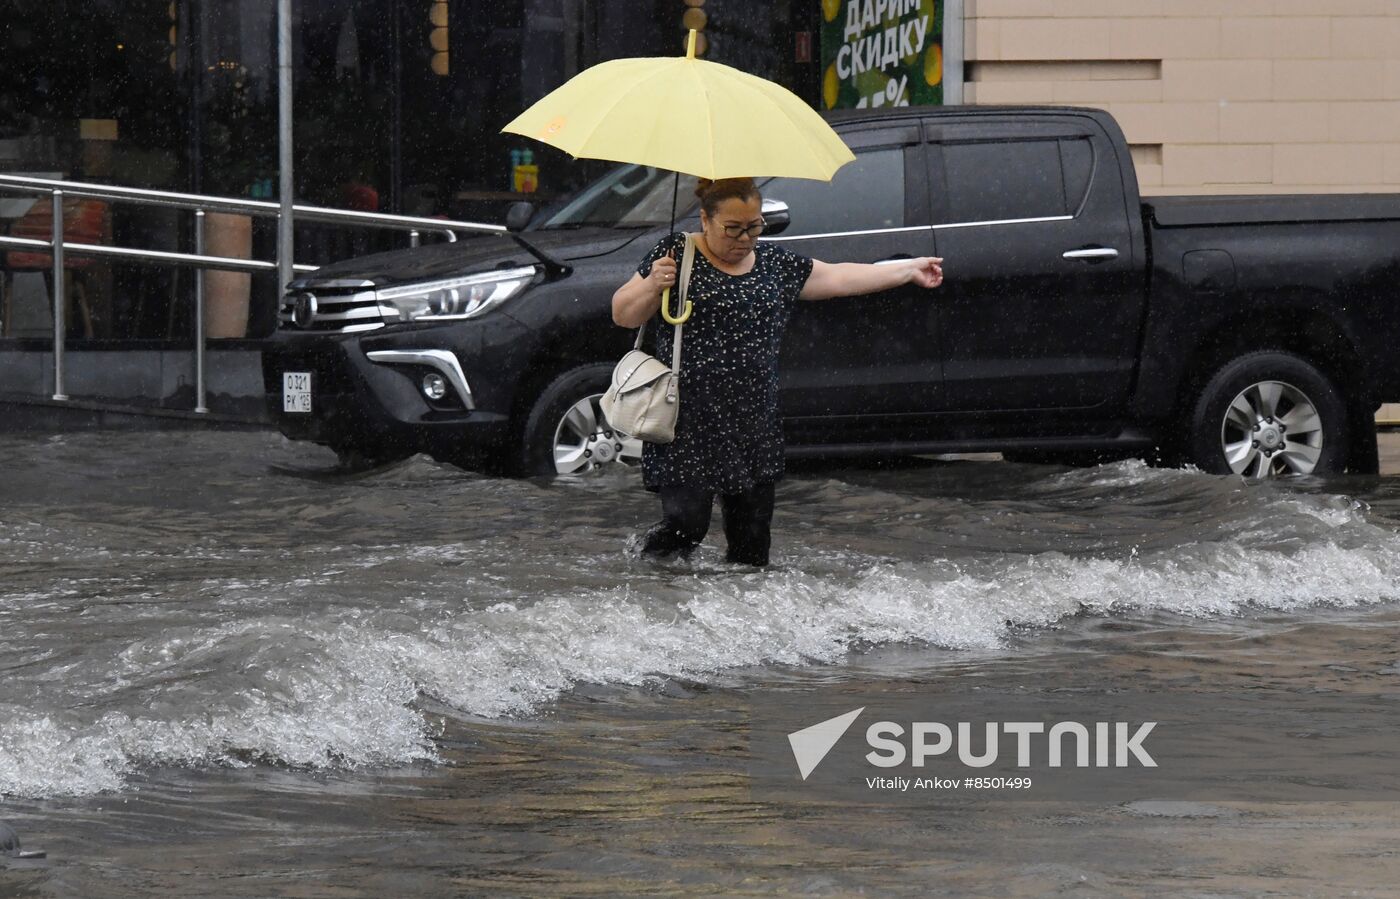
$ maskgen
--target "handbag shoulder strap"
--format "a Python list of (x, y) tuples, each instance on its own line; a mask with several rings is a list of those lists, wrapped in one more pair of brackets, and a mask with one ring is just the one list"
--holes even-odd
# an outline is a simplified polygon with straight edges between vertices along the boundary
[[(678, 282), (679, 300), (683, 309), (688, 297), (690, 278), (693, 266), (696, 249), (696, 245), (692, 235), (687, 232), (684, 236), (685, 243)], [(683, 324), (675, 326), (671, 369), (678, 375), (680, 371), (682, 335)]]
[[(683, 251), (678, 281), (679, 301), (682, 308), (687, 298), (690, 278), (694, 263), (696, 244), (691, 234), (687, 232), (683, 234), (685, 246)], [(673, 372), (679, 372), (683, 325), (676, 325), (671, 367)], [(634, 349), (641, 349), (647, 322), (644, 322), (639, 328), (634, 344)]]

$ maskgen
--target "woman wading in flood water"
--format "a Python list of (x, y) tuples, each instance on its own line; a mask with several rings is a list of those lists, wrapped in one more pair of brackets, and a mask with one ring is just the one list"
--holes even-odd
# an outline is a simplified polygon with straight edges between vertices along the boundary
[[(784, 474), (784, 451), (778, 404), (778, 364), (785, 325), (796, 300), (816, 300), (881, 292), (910, 282), (929, 289), (942, 284), (941, 258), (923, 257), (886, 264), (824, 263), (757, 239), (762, 232), (761, 197), (751, 177), (699, 181), (701, 233), (695, 237), (697, 250), (688, 287), (694, 310), (683, 328), (679, 409), (674, 443), (643, 446), (644, 487), (660, 494), (663, 518), (641, 537), (641, 554), (659, 557), (690, 553), (708, 533), (715, 494), (720, 495), (730, 563), (768, 565), (775, 484)], [(685, 238), (677, 232), (662, 239), (612, 299), (613, 320), (621, 327), (638, 328), (658, 314), (664, 289), (675, 286)], [(656, 357), (669, 360), (675, 331), (658, 317), (653, 335)]]

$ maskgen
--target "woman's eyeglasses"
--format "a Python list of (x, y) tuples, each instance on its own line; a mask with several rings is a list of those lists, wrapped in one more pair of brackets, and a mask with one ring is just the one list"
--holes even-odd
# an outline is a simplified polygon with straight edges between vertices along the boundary
[(742, 236), (747, 236), (756, 238), (762, 234), (766, 226), (766, 222), (761, 220), (746, 227), (738, 224), (731, 224), (722, 226), (723, 233), (730, 239), (738, 239)]

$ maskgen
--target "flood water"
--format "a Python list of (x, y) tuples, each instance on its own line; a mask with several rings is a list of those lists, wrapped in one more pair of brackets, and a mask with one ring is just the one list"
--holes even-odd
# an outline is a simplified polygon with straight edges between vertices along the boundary
[(976, 460), (931, 460), (893, 466), (804, 467), (780, 484), (772, 569), (725, 565), (719, 526), (692, 560), (656, 565), (628, 554), (628, 537), (656, 517), (656, 502), (630, 470), (539, 482), (486, 478), (419, 459), (357, 478), (317, 475), (334, 457), (269, 433), (105, 433), (0, 437), (0, 817), (48, 859), (0, 866), (0, 896), (338, 896), (540, 894), (1340, 895), (1391, 895), (1400, 875), (1400, 805), (1391, 802), (1234, 805), (972, 803), (944, 811), (757, 801), (747, 789), (743, 711), (749, 698), (841, 684), (877, 691), (882, 685), (1199, 684), (1244, 691), (1268, 683), (1320, 689), (1400, 689), (1400, 476), (1256, 485), (1132, 461), (1083, 470)]

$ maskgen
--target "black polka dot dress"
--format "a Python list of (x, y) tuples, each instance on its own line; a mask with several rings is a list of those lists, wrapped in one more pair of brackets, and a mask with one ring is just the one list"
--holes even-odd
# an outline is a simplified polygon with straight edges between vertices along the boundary
[[(679, 390), (680, 404), (674, 443), (645, 445), (643, 452), (643, 483), (651, 491), (664, 486), (686, 486), (721, 493), (738, 493), (781, 478), (784, 472), (784, 451), (778, 404), (779, 355), (786, 324), (814, 262), (777, 244), (759, 242), (753, 267), (744, 275), (730, 275), (714, 267), (696, 247), (689, 289), (693, 312), (683, 328)], [(664, 322), (659, 313), (648, 324), (647, 343), (658, 358), (670, 364), (674, 327)], [(684, 250), (684, 237), (676, 232), (661, 240), (637, 269), (646, 278), (654, 260), (673, 252), (679, 266)], [(680, 311), (673, 291), (672, 312)]]

